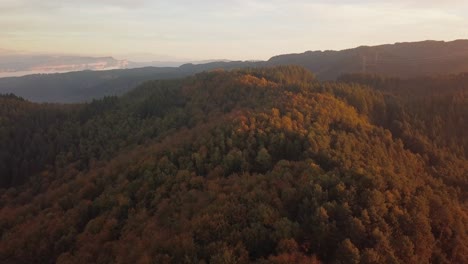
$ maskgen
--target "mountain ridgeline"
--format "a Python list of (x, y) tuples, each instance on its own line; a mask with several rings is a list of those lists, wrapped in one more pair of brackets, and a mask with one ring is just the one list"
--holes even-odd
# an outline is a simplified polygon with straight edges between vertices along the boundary
[(228, 71), (218, 70), (180, 79), (148, 81), (119, 97), (107, 97), (84, 104), (36, 104), (13, 95), (0, 96), (0, 178), (0, 263), (468, 263), (468, 250), (466, 197), (468, 164), (467, 158), (468, 75), (402, 79), (360, 74), (344, 75), (336, 81), (321, 82), (307, 69), (296, 66), (282, 66)]
[(267, 62), (271, 65), (300, 65), (314, 72), (320, 79), (327, 80), (333, 80), (346, 73), (356, 73), (377, 74), (401, 78), (406, 78), (437, 75), (456, 74), (464, 72), (468, 72), (468, 40), (457, 40), (452, 42), (436, 41), (426, 41), (420, 42), (398, 43), (389, 45), (369, 46), (362, 46), (357, 48), (338, 51), (311, 51), (300, 54), (281, 55), (272, 58)]
[(248, 61), (214, 62), (202, 64), (188, 64), (177, 67), (153, 67), (93, 72), (87, 71), (57, 74), (45, 74), (6, 78), (0, 78), (0, 94), (13, 93), (26, 99), (36, 102), (47, 102), (70, 103), (87, 102), (106, 96), (116, 96), (124, 94), (145, 81), (157, 79), (168, 79), (186, 77), (200, 72), (218, 69), (230, 70), (238, 68), (267, 67), (285, 65), (299, 65), (315, 73), (319, 80), (334, 80), (344, 74), (355, 73), (378, 74), (400, 78), (409, 78), (425, 76), (454, 74), (468, 72), (468, 40), (458, 40), (453, 42), (429, 41), (376, 46), (370, 47), (366, 46), (340, 51), (311, 51), (300, 54), (292, 54), (276, 56), (267, 61)]

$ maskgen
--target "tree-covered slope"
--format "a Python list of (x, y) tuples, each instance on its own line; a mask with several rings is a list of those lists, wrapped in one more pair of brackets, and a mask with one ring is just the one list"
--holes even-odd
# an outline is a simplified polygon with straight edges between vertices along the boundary
[[(454, 111), (444, 112), (452, 118), (440, 118), (441, 127), (431, 128), (430, 118), (417, 110), (423, 107), (443, 112), (446, 104), (421, 99), (425, 93), (415, 92), (412, 100), (388, 86), (370, 87), (372, 78), (348, 77), (339, 82), (320, 83), (310, 72), (298, 67), (279, 67), (263, 69), (209, 72), (180, 80), (147, 82), (124, 96), (107, 98), (84, 105), (66, 106), (33, 104), (9, 95), (0, 99), (17, 106), (2, 108), (2, 132), (11, 136), (0, 138), (5, 145), (23, 124), (10, 121), (19, 116), (32, 127), (14, 138), (15, 142), (2, 156), (4, 189), (0, 189), (0, 263), (287, 263), (465, 263), (468, 254), (466, 191), (468, 165), (466, 160), (464, 126), (467, 115), (466, 88), (461, 88), (461, 99), (453, 102)], [(22, 164), (43, 157), (44, 162), (14, 174), (8, 175)], [(452, 134), (438, 134), (450, 124), (462, 138), (451, 140)], [(37, 149), (54, 149), (49, 152), (33, 152)]]

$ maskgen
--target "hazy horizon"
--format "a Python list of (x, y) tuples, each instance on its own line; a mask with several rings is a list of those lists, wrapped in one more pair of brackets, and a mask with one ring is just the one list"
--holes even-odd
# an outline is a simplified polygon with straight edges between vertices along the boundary
[(73, 1), (1, 0), (0, 5), (0, 26), (4, 29), (0, 33), (0, 48), (35, 53), (54, 53), (94, 56), (110, 56), (127, 59), (132, 54), (152, 54), (156, 58), (167, 58), (171, 61), (226, 59), (233, 60), (265, 60), (275, 55), (287, 53), (298, 53), (310, 50), (340, 50), (365, 45), (372, 45), (429, 40), (451, 40), (468, 38), (468, 3), (461, 1), (446, 1), (442, 4), (435, 1), (396, 1), (390, 4), (383, 1), (354, 0), (316, 1), (267, 1), (261, 0), (213, 1), (193, 2), (180, 0), (168, 3), (145, 0), (132, 1), (124, 0), (99, 2), (85, 0), (78, 3)]
[(154, 54), (149, 52), (145, 53), (138, 53), (138, 52), (126, 54), (117, 54), (101, 53), (97, 54), (75, 53), (59, 53), (35, 51), (34, 52), (23, 50), (9, 50), (0, 48), (0, 56), (4, 55), (8, 56), (11, 55), (34, 56), (65, 56), (88, 57), (112, 57), (119, 60), (126, 60), (134, 62), (139, 62), (143, 63), (148, 62), (186, 63), (195, 62), (228, 61), (266, 61), (273, 57), (280, 55), (293, 54), (299, 54), (311, 51), (341, 51), (366, 46), (372, 47), (384, 45), (392, 45), (400, 43), (413, 43), (430, 41), (441, 42), (450, 42), (462, 40), (468, 40), (468, 38), (458, 38), (456, 39), (451, 39), (447, 40), (441, 39), (429, 39), (410, 41), (397, 41), (386, 43), (380, 43), (369, 45), (365, 44), (342, 48), (340, 49), (329, 49), (325, 48), (321, 49), (310, 49), (294, 52), (286, 52), (279, 54), (274, 54), (263, 59), (253, 59), (249, 58), (243, 59), (219, 58), (200, 58), (196, 59), (192, 58), (184, 58), (168, 55)]

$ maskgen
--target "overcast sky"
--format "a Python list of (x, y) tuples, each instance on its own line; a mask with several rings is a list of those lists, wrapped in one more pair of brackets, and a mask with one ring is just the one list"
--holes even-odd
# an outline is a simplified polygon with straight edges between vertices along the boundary
[(437, 40), (450, 40), (468, 38), (468, 0), (407, 0), (317, 0), (285, 0), (201, 0), (197, 1), (181, 0), (160, 1), (140, 0), (0, 0), (0, 49), (56, 53), (125, 56), (132, 54), (152, 53), (168, 59), (179, 58), (202, 59), (265, 59), (278, 54), (316, 50), (349, 48), (357, 46), (432, 39)]

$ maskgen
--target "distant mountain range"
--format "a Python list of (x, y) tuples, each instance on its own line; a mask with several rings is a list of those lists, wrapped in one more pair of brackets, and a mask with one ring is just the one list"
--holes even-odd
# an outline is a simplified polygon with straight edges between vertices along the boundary
[(154, 67), (179, 67), (185, 64), (206, 64), (216, 62), (230, 62), (230, 60), (220, 59), (222, 60), (210, 60), (196, 61), (192, 61), (188, 60), (184, 62), (182, 61), (142, 61), (144, 62), (128, 61), (127, 67), (129, 68), (133, 68)]
[(79, 56), (66, 55), (34, 54), (0, 49), (0, 78), (5, 77), (17, 77), (34, 74), (41, 74), (62, 73), (89, 70), (95, 71), (138, 68), (149, 67), (178, 67), (189, 62), (196, 64), (202, 64), (221, 61), (227, 62), (230, 60), (208, 60), (198, 61), (184, 60), (186, 61), (176, 60), (172, 61), (168, 60), (133, 61), (125, 59), (117, 59), (113, 57), (101, 57)]
[[(39, 74), (15, 78), (0, 78), (0, 93), (13, 93), (32, 101), (41, 102), (62, 102), (67, 103), (88, 101), (108, 95), (120, 95), (130, 90), (145, 81), (156, 79), (169, 79), (182, 77), (205, 71), (220, 69), (252, 68), (285, 65), (299, 65), (311, 70), (320, 80), (333, 80), (344, 74), (351, 73), (369, 73), (404, 78), (419, 76), (455, 74), (462, 72), (468, 72), (468, 40), (457, 40), (452, 42), (436, 41), (428, 41), (375, 46), (362, 46), (357, 48), (338, 51), (309, 51), (299, 54), (289, 54), (276, 56), (266, 61), (216, 61), (185, 64), (177, 67), (154, 67), (136, 68), (141, 66), (159, 65), (155, 63), (135, 63), (108, 57), (101, 58), (65, 57), (35, 57), (35, 63), (8, 63), (0, 53), (0, 71), (14, 70), (21, 71), (29, 69), (48, 72), (61, 71), (79, 71), (70, 73), (54, 74)], [(81, 71), (82, 70), (102, 70), (107, 68), (116, 69), (104, 71)], [(129, 67), (137, 69), (121, 69)]]
[(334, 79), (345, 73), (365, 73), (380, 74), (390, 76), (406, 78), (416, 76), (439, 74), (450, 74), (468, 71), (468, 40), (457, 40), (452, 42), (436, 41), (428, 41), (404, 43), (399, 43), (387, 45), (373, 46), (362, 46), (357, 48), (338, 51), (310, 51), (300, 54), (296, 54), (280, 55), (272, 58), (265, 64), (270, 65), (278, 65), (291, 64), (300, 65), (312, 71), (321, 79)]
[(6, 94), (11, 93), (29, 100), (37, 102), (72, 103), (89, 101), (107, 96), (118, 95), (126, 93), (145, 81), (154, 80), (171, 79), (185, 77), (201, 72), (216, 69), (232, 69), (258, 66), (257, 62), (242, 62), (214, 62), (203, 64), (186, 64), (179, 67), (149, 67), (130, 69), (120, 69), (100, 71), (92, 71), (88, 70), (64, 73), (46, 74), (36, 74), (19, 77), (14, 77), (0, 78), (0, 94)]

